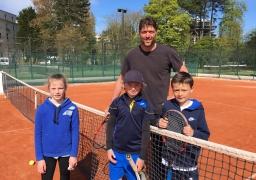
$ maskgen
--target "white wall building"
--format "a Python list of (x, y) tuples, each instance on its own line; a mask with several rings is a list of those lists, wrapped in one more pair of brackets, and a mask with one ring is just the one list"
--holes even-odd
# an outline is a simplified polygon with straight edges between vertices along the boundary
[(0, 57), (7, 57), (11, 56), (12, 52), (16, 51), (15, 50), (15, 38), (18, 28), (17, 20), (16, 19), (16, 15), (0, 10)]

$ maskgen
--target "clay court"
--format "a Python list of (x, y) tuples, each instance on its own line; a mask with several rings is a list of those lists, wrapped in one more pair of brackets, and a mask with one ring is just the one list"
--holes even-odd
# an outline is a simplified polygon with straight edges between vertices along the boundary
[[(254, 121), (256, 114), (256, 82), (252, 81), (203, 78), (195, 78), (195, 88), (192, 94), (191, 98), (195, 98), (202, 102), (204, 106), (206, 114), (206, 118), (211, 132), (210, 141), (248, 151), (255, 152), (256, 143), (255, 139), (256, 133), (254, 126)], [(35, 159), (34, 154), (34, 147), (33, 136), (34, 124), (19, 112), (3, 94), (0, 97), (0, 104), (1, 108), (0, 115), (1, 119), (0, 128), (0, 133), (1, 137), (0, 144), (0, 160), (2, 164), (0, 168), (1, 174), (1, 179), (8, 180), (22, 179), (29, 180), (40, 179), (40, 175), (37, 171), (36, 165), (31, 166), (28, 164), (30, 160)], [(112, 93), (114, 86), (114, 81), (107, 83), (101, 83), (79, 84), (69, 85), (67, 95), (72, 101), (103, 111), (110, 104)], [(86, 180), (77, 168), (71, 175), (71, 180)], [(59, 179), (58, 171), (55, 172), (54, 180)]]

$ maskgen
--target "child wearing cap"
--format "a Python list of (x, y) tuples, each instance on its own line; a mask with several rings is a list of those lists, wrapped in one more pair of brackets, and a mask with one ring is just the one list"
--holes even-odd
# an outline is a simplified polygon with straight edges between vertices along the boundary
[(131, 70), (125, 74), (124, 79), (124, 91), (126, 92), (119, 97), (113, 100), (109, 108), (110, 115), (107, 126), (107, 153), (109, 162), (110, 180), (116, 180), (121, 179), (124, 175), (130, 180), (136, 180), (136, 176), (129, 163), (126, 158), (126, 154), (131, 154), (132, 158), (135, 163), (137, 167), (138, 171), (141, 171), (144, 165), (144, 161), (146, 156), (147, 147), (150, 139), (150, 121), (154, 118), (154, 114), (150, 102), (141, 95), (141, 92), (144, 86), (142, 74), (139, 71)]

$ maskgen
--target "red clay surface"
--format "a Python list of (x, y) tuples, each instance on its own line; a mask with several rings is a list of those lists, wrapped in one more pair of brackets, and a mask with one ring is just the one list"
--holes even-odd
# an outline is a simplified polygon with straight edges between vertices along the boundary
[[(205, 108), (206, 118), (211, 132), (210, 141), (237, 148), (253, 152), (255, 152), (256, 143), (255, 139), (256, 133), (254, 126), (254, 120), (256, 116), (256, 81), (229, 80), (204, 78), (195, 78), (195, 88), (190, 98), (195, 98), (202, 102)], [(29, 180), (40, 179), (40, 175), (37, 171), (36, 165), (30, 166), (28, 162), (35, 159), (34, 152), (33, 132), (34, 128), (34, 124), (21, 114), (10, 102), (4, 95), (0, 95), (0, 104), (1, 108), (0, 115), (1, 119), (0, 128), (0, 160), (2, 164), (0, 167), (1, 175), (1, 179), (8, 180), (22, 179)], [(110, 104), (114, 83), (93, 83), (91, 84), (83, 84), (69, 85), (67, 95), (72, 101), (97, 109), (103, 111)], [(85, 180), (77, 168), (71, 175), (71, 180)], [(59, 179), (58, 167), (53, 180)]]

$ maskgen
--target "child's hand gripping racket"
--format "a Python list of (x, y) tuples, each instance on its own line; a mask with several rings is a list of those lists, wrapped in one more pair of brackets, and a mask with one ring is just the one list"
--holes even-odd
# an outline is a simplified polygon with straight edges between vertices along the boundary
[[(186, 126), (188, 126), (188, 123), (186, 117), (180, 112), (176, 110), (170, 110), (165, 113), (163, 118), (169, 121), (166, 129), (177, 133), (183, 134), (183, 128)], [(176, 160), (177, 156), (185, 150), (186, 146), (186, 142), (185, 142), (171, 138), (167, 138), (163, 137), (163, 139), (166, 145), (168, 152), (169, 150), (175, 154), (174, 157), (171, 157), (171, 164), (172, 166), (175, 160)]]
[(138, 172), (137, 167), (132, 158), (130, 154), (128, 154), (127, 153), (126, 158), (129, 162), (132, 168), (135, 173), (137, 180), (147, 180), (146, 177), (146, 176), (143, 171)]
[(93, 138), (93, 147), (97, 149), (104, 147), (106, 144), (106, 133), (107, 121), (109, 120), (105, 119), (104, 119), (101, 124), (96, 130)]

